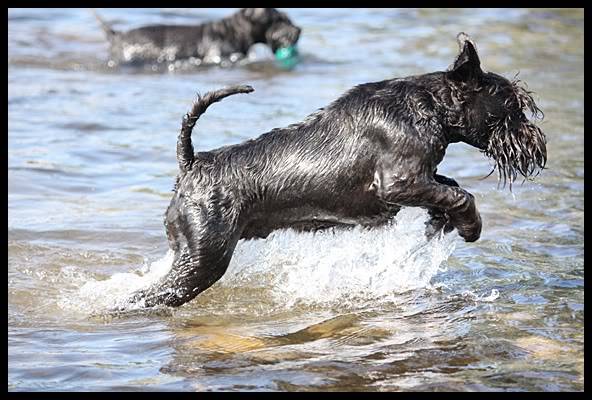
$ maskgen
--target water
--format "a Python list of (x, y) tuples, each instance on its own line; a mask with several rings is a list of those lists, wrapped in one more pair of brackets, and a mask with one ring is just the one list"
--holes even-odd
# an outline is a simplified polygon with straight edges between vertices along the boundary
[[(584, 10), (405, 10), (285, 9), (304, 30), (299, 44), (302, 61), (292, 72), (275, 68), (270, 51), (258, 45), (244, 66), (126, 70), (106, 67), (107, 45), (92, 15), (84, 9), (12, 10), (8, 16), (8, 391), (41, 390), (306, 390), (452, 390), (581, 391), (584, 381)], [(451, 145), (439, 172), (452, 177), (475, 195), (484, 223), (481, 240), (466, 244), (455, 233), (427, 242), (420, 233), (426, 212), (406, 208), (390, 226), (374, 232), (353, 231), (312, 235), (281, 230), (264, 241), (240, 242), (227, 274), (210, 289), (182, 308), (114, 315), (103, 312), (129, 292), (165, 273), (171, 262), (162, 221), (176, 173), (175, 146), (181, 119), (196, 93), (236, 83), (249, 83), (257, 91), (214, 105), (200, 121), (194, 138), (197, 151), (244, 141), (270, 129), (299, 121), (355, 84), (446, 69), (456, 54), (455, 34), (467, 31), (477, 43), (484, 68), (526, 81), (546, 116), (542, 126), (548, 137), (548, 167), (536, 181), (514, 186), (513, 192), (496, 188), (495, 175), (483, 180), (492, 165), (478, 151), (463, 144)], [(157, 22), (188, 23), (222, 17), (231, 9), (103, 9), (99, 13), (122, 29)]]

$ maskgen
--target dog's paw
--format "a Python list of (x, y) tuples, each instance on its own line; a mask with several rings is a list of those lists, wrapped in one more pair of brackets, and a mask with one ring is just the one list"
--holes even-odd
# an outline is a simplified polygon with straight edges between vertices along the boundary
[(476, 215), (476, 219), (472, 223), (468, 224), (463, 224), (457, 227), (460, 236), (463, 237), (466, 242), (474, 242), (478, 240), (480, 236), (482, 229), (482, 221), (479, 213), (477, 211)]
[(455, 228), (448, 214), (437, 210), (429, 210), (430, 219), (427, 220), (425, 224), (426, 227), (425, 232), (426, 237), (430, 239), (437, 234), (442, 233), (446, 234), (451, 232)]

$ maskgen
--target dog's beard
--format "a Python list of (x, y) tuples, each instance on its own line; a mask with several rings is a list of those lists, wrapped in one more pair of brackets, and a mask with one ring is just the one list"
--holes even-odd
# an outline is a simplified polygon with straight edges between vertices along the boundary
[[(546, 144), (546, 137), (540, 128), (528, 120), (522, 113), (513, 116), (520, 121), (512, 121), (512, 114), (508, 114), (506, 118), (488, 122), (491, 133), (487, 149), (483, 151), (485, 155), (494, 160), (493, 170), (486, 176), (490, 176), (497, 168), (498, 174), (498, 186), (502, 182), (504, 188), (509, 181), (509, 188), (512, 189), (512, 183), (516, 181), (518, 175), (524, 176), (525, 180), (538, 175), (545, 166), (547, 161)], [(544, 116), (542, 112), (536, 105), (530, 93), (518, 84), (520, 81), (515, 80), (512, 84), (515, 96), (513, 100), (517, 101), (520, 110), (529, 110), (533, 118), (542, 120)]]

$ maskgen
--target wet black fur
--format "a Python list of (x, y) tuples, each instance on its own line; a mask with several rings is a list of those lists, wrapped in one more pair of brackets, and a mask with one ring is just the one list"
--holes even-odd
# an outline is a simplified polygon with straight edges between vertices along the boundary
[(264, 238), (275, 229), (288, 228), (310, 231), (332, 227), (350, 227), (356, 225), (372, 228), (386, 224), (404, 205), (427, 208), (432, 216), (427, 230), (430, 235), (455, 228), (467, 242), (476, 241), (480, 236), (482, 224), (473, 196), (451, 179), (435, 173), (449, 144), (461, 141), (474, 146), (493, 158), (497, 167), (507, 172), (502, 177), (513, 181), (516, 172), (528, 177), (544, 166), (546, 159), (545, 136), (524, 114), (525, 110), (538, 114), (533, 98), (516, 84), (496, 74), (482, 72), (474, 44), (462, 32), (459, 36), (460, 53), (453, 66), (446, 71), (358, 85), (326, 107), (310, 115), (302, 122), (276, 129), (243, 143), (195, 154), (191, 142), (191, 133), (196, 121), (209, 105), (229, 95), (253, 91), (250, 86), (236, 86), (208, 93), (195, 102), (192, 109), (184, 118), (177, 146), (179, 169), (174, 194), (165, 216), (165, 222), (169, 243), (175, 255), (171, 272), (151, 288), (136, 293), (132, 300), (147, 306), (163, 305), (178, 306), (192, 299), (219, 279), (225, 272), (239, 239)]
[(94, 12), (111, 45), (110, 50), (112, 60), (121, 63), (165, 62), (194, 57), (198, 59), (228, 59), (232, 55), (245, 56), (251, 46), (257, 43), (267, 44), (274, 53), (277, 48), (295, 45), (299, 38), (301, 29), (293, 24), (285, 13), (272, 8), (245, 8), (223, 19), (198, 25), (153, 25), (141, 27), (125, 32), (117, 32)]

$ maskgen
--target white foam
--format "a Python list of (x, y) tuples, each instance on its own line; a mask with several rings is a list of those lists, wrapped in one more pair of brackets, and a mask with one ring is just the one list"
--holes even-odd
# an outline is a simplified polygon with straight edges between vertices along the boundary
[[(309, 304), (344, 302), (360, 298), (377, 299), (411, 289), (426, 287), (453, 250), (458, 236), (455, 232), (428, 240), (424, 235), (427, 212), (417, 208), (403, 208), (392, 223), (379, 229), (367, 230), (360, 228), (312, 233), (299, 233), (292, 230), (275, 231), (265, 240), (239, 241), (227, 272), (216, 286), (228, 288), (256, 287), (270, 294), (277, 306), (288, 308), (299, 302)], [(60, 307), (90, 313), (94, 313), (118, 307), (135, 291), (156, 282), (170, 270), (174, 254), (170, 250), (166, 255), (137, 273), (118, 273), (105, 280), (89, 280), (74, 294), (60, 300)]]
[(492, 289), (490, 294), (488, 295), (484, 294), (480, 295), (476, 294), (472, 291), (465, 291), (461, 294), (464, 298), (468, 298), (474, 301), (479, 302), (492, 302), (499, 298), (499, 291), (496, 289)]
[(292, 230), (283, 230), (272, 233), (266, 240), (239, 242), (229, 268), (219, 284), (227, 286), (239, 286), (245, 284), (254, 284), (255, 279), (263, 283), (270, 289), (277, 303), (289, 307), (300, 301), (307, 304), (341, 302), (360, 297), (370, 299), (384, 297), (395, 293), (428, 286), (432, 278), (454, 249), (458, 236), (455, 232), (428, 240), (424, 235), (427, 211), (417, 208), (403, 208), (392, 223), (380, 229), (368, 230), (357, 228), (346, 231), (307, 233), (298, 233)]
[(142, 288), (147, 287), (158, 280), (169, 272), (172, 266), (174, 255), (173, 251), (169, 250), (164, 257), (141, 269), (145, 273), (117, 273), (105, 280), (89, 280), (80, 287), (77, 292), (63, 297), (57, 304), (62, 308), (71, 311), (75, 311), (92, 314), (114, 309), (122, 306), (132, 293)]

